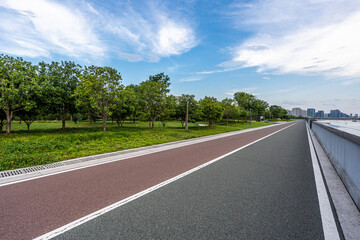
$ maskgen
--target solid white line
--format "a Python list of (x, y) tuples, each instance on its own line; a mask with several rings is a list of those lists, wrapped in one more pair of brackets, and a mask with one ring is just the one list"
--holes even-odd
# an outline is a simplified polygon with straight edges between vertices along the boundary
[(317, 191), (320, 211), (322, 223), (324, 235), (325, 240), (336, 240), (340, 239), (339, 235), (333, 214), (328, 196), (323, 178), (320, 169), (316, 154), (315, 153), (314, 146), (310, 137), (308, 124), (306, 122), (307, 133), (310, 150), (312, 161), (313, 168)]
[[(154, 145), (156, 146), (145, 147), (145, 149), (139, 149), (139, 151), (135, 152), (126, 153), (119, 155), (107, 157), (106, 154), (94, 155), (98, 157), (103, 156), (105, 157), (101, 159), (91, 160), (84, 162), (44, 170), (28, 173), (28, 175), (24, 174), (0, 179), (0, 187), (14, 184), (37, 179), (68, 172), (96, 166), (113, 162), (124, 160), (131, 158), (137, 157), (168, 150), (176, 148), (204, 142), (237, 135), (262, 129), (274, 127), (280, 125), (270, 125), (262, 127), (253, 128), (230, 132), (207, 136), (194, 139), (182, 140), (177, 142), (160, 144), (165, 146)], [(65, 160), (68, 161), (76, 160), (75, 158), (71, 160)]]
[(90, 214), (72, 222), (59, 228), (45, 234), (34, 239), (37, 240), (50, 239), (59, 235), (89, 221), (106, 213), (123, 205), (143, 196), (164, 186), (186, 176), (205, 167), (222, 159), (228, 156), (249, 146), (269, 137), (292, 126), (296, 124), (295, 123), (268, 135), (239, 148), (221, 156), (201, 165), (190, 170), (165, 181), (129, 197), (106, 207)]

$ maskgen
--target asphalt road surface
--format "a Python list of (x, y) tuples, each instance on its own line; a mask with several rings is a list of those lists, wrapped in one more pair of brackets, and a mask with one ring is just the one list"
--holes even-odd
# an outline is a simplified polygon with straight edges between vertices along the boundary
[[(301, 122), (226, 157), (191, 174), (72, 229), (56, 237), (60, 239), (323, 239), (323, 231), (309, 147), (304, 123)], [(166, 180), (283, 128), (289, 125), (277, 126), (143, 156), (10, 185), (0, 187), (0, 239), (29, 239), (39, 236)]]

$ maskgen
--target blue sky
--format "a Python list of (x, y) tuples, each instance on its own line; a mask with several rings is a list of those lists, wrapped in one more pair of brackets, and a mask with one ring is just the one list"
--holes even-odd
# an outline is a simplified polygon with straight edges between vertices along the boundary
[(174, 1), (148, 1), (32, 0), (1, 0), (0, 5), (0, 53), (18, 56), (35, 63), (68, 60), (72, 60), (82, 65), (102, 65), (114, 67), (121, 73), (125, 85), (132, 83), (137, 84), (147, 79), (149, 75), (165, 72), (171, 79), (171, 93), (175, 95), (185, 94), (194, 94), (198, 100), (206, 96), (214, 96), (220, 100), (232, 96), (233, 92), (242, 91), (251, 93), (271, 104), (277, 104), (289, 109), (294, 107), (313, 108), (327, 112), (331, 109), (339, 109), (346, 113), (360, 113), (360, 1), (348, 0), (315, 0), (213, 1), (192, 0)]

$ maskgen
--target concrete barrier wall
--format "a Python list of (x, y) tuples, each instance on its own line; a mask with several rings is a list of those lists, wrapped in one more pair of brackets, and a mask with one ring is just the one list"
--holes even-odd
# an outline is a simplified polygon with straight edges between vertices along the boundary
[(325, 125), (320, 123), (312, 122), (312, 130), (318, 139), (336, 170), (350, 194), (358, 208), (360, 209), (360, 137), (347, 133)]

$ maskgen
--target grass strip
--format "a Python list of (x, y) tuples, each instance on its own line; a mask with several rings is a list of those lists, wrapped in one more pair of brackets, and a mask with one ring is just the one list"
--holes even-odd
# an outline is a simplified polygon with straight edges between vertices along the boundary
[(9, 135), (1, 134), (0, 139), (0, 171), (52, 163), (64, 160), (110, 152), (164, 143), (210, 135), (232, 131), (269, 125), (274, 123), (254, 122), (251, 124), (244, 122), (229, 123), (229, 125), (222, 123), (217, 124), (214, 128), (210, 128), (193, 123), (189, 123), (189, 131), (187, 132), (182, 128), (180, 122), (169, 122), (165, 128), (157, 126), (155, 129), (150, 129), (147, 122), (135, 122), (137, 123), (126, 122), (123, 127), (119, 127), (110, 122), (108, 123), (107, 132), (102, 132), (102, 123), (91, 124), (87, 122), (75, 124), (71, 122), (66, 123), (67, 128), (64, 132), (60, 130), (61, 126), (61, 122), (36, 122), (31, 125), (31, 130), (27, 131), (26, 124), (22, 123), (16, 123), (12, 124), (12, 133)]

